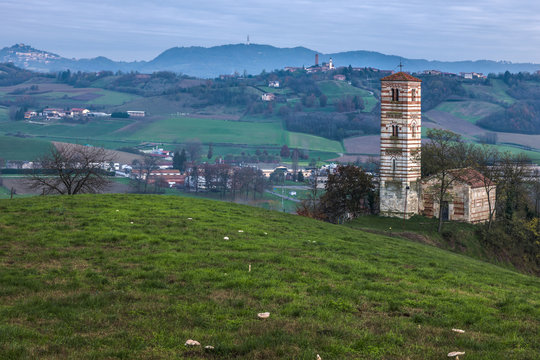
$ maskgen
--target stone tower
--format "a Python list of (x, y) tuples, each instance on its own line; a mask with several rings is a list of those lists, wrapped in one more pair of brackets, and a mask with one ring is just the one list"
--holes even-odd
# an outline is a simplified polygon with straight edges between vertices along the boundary
[(420, 183), (421, 171), (420, 161), (421, 141), (421, 80), (403, 72), (398, 72), (381, 79), (381, 154), (380, 167), (380, 213), (384, 216), (410, 217), (419, 212)]

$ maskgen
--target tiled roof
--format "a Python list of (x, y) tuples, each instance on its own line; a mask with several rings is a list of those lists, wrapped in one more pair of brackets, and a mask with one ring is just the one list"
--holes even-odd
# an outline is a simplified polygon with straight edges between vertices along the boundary
[(408, 81), (421, 82), (421, 80), (408, 74), (404, 72), (398, 72), (380, 79), (382, 80), (380, 81)]
[(470, 185), (472, 188), (476, 188), (486, 186), (484, 185), (492, 186), (495, 184), (492, 182), (477, 170), (470, 168), (463, 169), (456, 169), (449, 172), (459, 180)]

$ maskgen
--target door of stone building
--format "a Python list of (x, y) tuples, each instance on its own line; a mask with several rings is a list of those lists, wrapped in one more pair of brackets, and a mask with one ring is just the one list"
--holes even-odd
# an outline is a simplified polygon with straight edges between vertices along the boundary
[(442, 217), (443, 221), (448, 221), (449, 219), (449, 206), (448, 201), (443, 201), (441, 205), (442, 207)]

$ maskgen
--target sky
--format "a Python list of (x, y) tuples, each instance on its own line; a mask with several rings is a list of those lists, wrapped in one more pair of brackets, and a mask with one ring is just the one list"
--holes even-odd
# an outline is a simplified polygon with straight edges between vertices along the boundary
[(103, 56), (119, 61), (151, 60), (165, 50), (177, 46), (211, 46), (246, 42), (248, 34), (252, 43), (286, 47), (302, 46), (324, 53), (358, 50), (367, 50), (405, 57), (447, 61), (488, 59), (540, 63), (540, 1), (526, 0), (331, 0), (324, 1), (308, 0), (203, 0), (199, 1), (171, 0), (0, 0), (0, 48), (22, 43), (70, 58), (87, 58)]

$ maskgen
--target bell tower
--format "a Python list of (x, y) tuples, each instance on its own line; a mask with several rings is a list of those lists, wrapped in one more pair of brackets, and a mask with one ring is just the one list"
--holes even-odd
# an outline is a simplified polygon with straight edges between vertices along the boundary
[(380, 215), (407, 218), (419, 213), (419, 201), (421, 168), (420, 164), (421, 146), (421, 80), (403, 72), (398, 72), (381, 79), (381, 129), (380, 162)]

